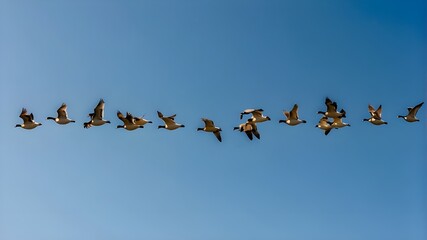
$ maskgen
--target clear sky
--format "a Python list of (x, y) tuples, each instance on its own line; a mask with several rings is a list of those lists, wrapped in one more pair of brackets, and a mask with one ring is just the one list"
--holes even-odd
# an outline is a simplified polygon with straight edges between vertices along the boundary
[[(420, 122), (409, 124), (395, 116), (406, 113), (406, 108), (426, 100), (427, 58), (427, 2), (423, 0), (404, 1), (354, 0), (253, 1), (245, 0), (119, 1), (105, 0), (47, 1), (0, 0), (0, 240), (84, 240), (101, 239), (204, 240), (265, 239), (315, 240), (427, 240), (427, 171), (426, 136), (427, 110), (425, 105), (419, 112)], [(327, 137), (315, 127), (327, 96), (346, 109), (350, 127), (333, 131)], [(244, 108), (263, 108), (273, 121), (260, 124), (261, 140), (249, 141), (245, 135), (231, 130), (241, 122), (238, 115)], [(115, 115), (117, 110), (128, 111), (154, 121), (143, 129), (131, 132), (115, 128), (120, 122)], [(105, 118), (112, 121), (111, 125), (83, 129), (83, 123), (101, 97), (106, 101)], [(293, 127), (278, 124), (283, 109), (290, 109), (295, 102), (300, 106), (299, 115), (309, 123)], [(361, 120), (368, 117), (367, 104), (383, 105), (383, 118), (390, 124), (376, 127)], [(177, 122), (185, 124), (186, 128), (170, 131), (156, 128), (162, 122), (157, 118), (156, 109), (167, 115), (177, 113)], [(13, 127), (22, 120), (17, 116), (25, 106), (43, 126), (30, 131)], [(69, 115), (78, 123), (61, 126), (47, 120), (63, 102), (67, 103)], [(195, 131), (204, 125), (200, 117), (211, 118), (222, 130), (223, 142), (219, 143), (212, 134)]]

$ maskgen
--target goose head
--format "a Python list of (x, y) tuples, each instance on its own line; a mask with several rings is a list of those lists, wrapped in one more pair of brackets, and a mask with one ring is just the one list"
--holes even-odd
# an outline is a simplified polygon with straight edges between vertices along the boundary
[(91, 121), (87, 122), (86, 122), (82, 125), (84, 125), (84, 128), (90, 128), (91, 126)]

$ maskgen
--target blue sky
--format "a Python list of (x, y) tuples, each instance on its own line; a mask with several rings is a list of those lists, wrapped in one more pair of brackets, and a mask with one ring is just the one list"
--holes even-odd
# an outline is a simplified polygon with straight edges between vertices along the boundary
[[(276, 239), (423, 240), (427, 238), (426, 106), (419, 111), (421, 122), (410, 124), (396, 118), (397, 114), (406, 114), (406, 108), (426, 100), (427, 30), (427, 3), (423, 1), (308, 1), (48, 1), (1, 0), (0, 5), (0, 92), (2, 120), (0, 126), (0, 238), (5, 240), (138, 239)], [(327, 96), (347, 110), (347, 120), (351, 127), (332, 132), (326, 137), (315, 127)], [(258, 125), (262, 139), (250, 142), (244, 134), (231, 131), (240, 121), (239, 114), (244, 108), (263, 108), (273, 121)], [(114, 127), (120, 123), (115, 114), (117, 110), (144, 116), (155, 123), (131, 133)], [(106, 101), (105, 118), (112, 121), (112, 125), (83, 129), (82, 125), (101, 97)], [(300, 106), (299, 116), (309, 123), (293, 127), (278, 124), (283, 109), (290, 109), (295, 102)], [(158, 130), (157, 109), (167, 115), (177, 113), (177, 122), (185, 124), (186, 128), (174, 131)], [(32, 131), (14, 128), (21, 120), (18, 116), (22, 107), (26, 107), (44, 125)], [(390, 125), (376, 127), (361, 120), (368, 117), (367, 104), (383, 105), (383, 117)], [(63, 101), (67, 103), (69, 114), (78, 123), (60, 126), (44, 119), (54, 114)], [(222, 130), (223, 142), (219, 143), (213, 135), (195, 131), (203, 125), (201, 117), (211, 118)]]

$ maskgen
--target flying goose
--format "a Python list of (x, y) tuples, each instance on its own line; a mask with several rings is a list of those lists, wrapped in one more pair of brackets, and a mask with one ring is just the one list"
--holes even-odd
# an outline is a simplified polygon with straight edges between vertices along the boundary
[(145, 119), (144, 120), (144, 116), (140, 117), (134, 117), (135, 124), (142, 126), (148, 123), (153, 123), (152, 121)]
[(301, 123), (306, 123), (306, 121), (304, 120), (299, 119), (298, 112), (298, 106), (299, 105), (295, 104), (290, 112), (284, 111), (283, 110), (284, 115), (288, 118), (285, 120), (279, 120), (279, 123), (285, 123), (291, 126), (293, 126), (297, 125)]
[(339, 112), (337, 112), (337, 104), (336, 102), (332, 102), (327, 96), (325, 102), (325, 103), (327, 107), (327, 111), (326, 112), (320, 111), (318, 111), (318, 114), (322, 114), (326, 116), (327, 117), (333, 118), (340, 117), (346, 117), (346, 113), (344, 109), (340, 109), (342, 110)]
[(47, 117), (48, 120), (52, 120), (59, 124), (63, 125), (72, 122), (74, 123), (75, 121), (68, 118), (67, 111), (67, 105), (64, 103), (58, 108), (57, 113), (58, 117)]
[(217, 139), (221, 142), (222, 142), (222, 137), (221, 139), (220, 131), (222, 131), (222, 129), (218, 127), (215, 127), (214, 122), (212, 120), (204, 118), (202, 118), (203, 123), (204, 121), (205, 127), (203, 128), (197, 128), (197, 131), (213, 132)]
[(247, 109), (240, 113), (240, 119), (244, 118), (243, 117), (243, 115), (250, 114), (252, 114), (252, 116), (251, 118), (253, 119), (254, 123), (259, 123), (271, 120), (270, 117), (266, 116), (265, 116), (261, 113), (265, 110), (261, 109)]
[(375, 110), (374, 106), (368, 105), (368, 109), (371, 116), (369, 119), (363, 119), (363, 121), (367, 121), (375, 125), (389, 124), (387, 122), (382, 120), (382, 105), (381, 105)]
[(139, 125), (135, 123), (135, 120), (133, 116), (128, 112), (126, 113), (126, 117), (119, 111), (117, 113), (117, 117), (125, 124), (121, 125), (118, 125), (117, 128), (123, 128), (130, 131), (140, 128), (141, 128), (145, 127), (143, 125)]
[(176, 114), (173, 115), (168, 117), (163, 116), (163, 114), (161, 112), (157, 111), (158, 117), (162, 119), (164, 121), (165, 125), (160, 125), (159, 124), (158, 129), (163, 128), (170, 130), (174, 130), (179, 128), (182, 127), (186, 127), (182, 124), (177, 124), (174, 120), (174, 119), (176, 116)]
[(326, 135), (330, 134), (328, 133), (334, 128), (331, 125), (332, 123), (328, 121), (328, 117), (324, 116), (319, 120), (319, 122), (316, 126), (316, 127), (321, 129), (324, 130), (324, 134)]
[(420, 121), (420, 120), (416, 118), (416, 115), (419, 109), (420, 109), (424, 102), (421, 102), (421, 103), (412, 108), (411, 107), (407, 108), (408, 110), (408, 114), (405, 116), (399, 115), (398, 118), (402, 118), (406, 121), (409, 122), (413, 122)]
[(332, 127), (336, 129), (346, 127), (346, 126), (350, 126), (350, 124), (346, 123), (345, 124), (342, 120), (343, 117), (335, 117), (337, 118), (333, 118), (333, 123), (332, 121), (331, 127)]
[(105, 103), (103, 99), (100, 99), (99, 103), (97, 105), (94, 110), (94, 113), (90, 113), (89, 116), (91, 118), (89, 122), (85, 122), (84, 124), (84, 128), (89, 128), (92, 126), (100, 126), (106, 123), (111, 123), (110, 121), (103, 119), (104, 115), (104, 109)]
[(28, 130), (36, 128), (36, 127), (41, 125), (43, 124), (34, 121), (34, 117), (32, 113), (31, 114), (27, 114), (27, 110), (24, 108), (22, 108), (21, 114), (18, 116), (23, 120), (23, 124), (16, 124), (15, 128), (16, 127), (20, 127)]
[(254, 134), (256, 138), (260, 139), (260, 135), (257, 129), (257, 127), (255, 121), (251, 118), (249, 118), (246, 123), (241, 124), (237, 127), (234, 127), (234, 130), (238, 130), (241, 132), (245, 132), (249, 139), (252, 140), (253, 140), (253, 136)]

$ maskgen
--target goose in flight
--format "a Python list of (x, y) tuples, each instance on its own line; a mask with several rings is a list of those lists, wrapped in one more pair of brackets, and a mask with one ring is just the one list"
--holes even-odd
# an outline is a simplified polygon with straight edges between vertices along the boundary
[(254, 134), (256, 138), (260, 139), (260, 135), (257, 129), (256, 123), (254, 122), (252, 118), (249, 118), (246, 123), (241, 124), (237, 127), (234, 127), (234, 130), (238, 130), (241, 132), (245, 132), (249, 139), (252, 140), (253, 140), (253, 136)]
[(140, 128), (141, 128), (145, 127), (143, 125), (139, 125), (135, 123), (135, 118), (128, 112), (126, 113), (126, 117), (119, 111), (117, 112), (117, 116), (124, 124), (122, 125), (118, 125), (117, 128), (123, 128), (130, 131)]
[(20, 127), (28, 130), (36, 128), (37, 126), (41, 126), (43, 124), (34, 121), (34, 117), (32, 113), (31, 114), (27, 114), (27, 110), (24, 108), (22, 108), (21, 114), (18, 116), (23, 120), (23, 124), (16, 124), (15, 128), (16, 127)]
[(299, 105), (295, 104), (290, 112), (284, 111), (283, 110), (284, 115), (288, 118), (285, 120), (279, 120), (279, 123), (285, 123), (291, 126), (293, 126), (297, 125), (301, 123), (306, 123), (306, 121), (304, 120), (299, 119), (298, 112), (298, 106)]
[(270, 117), (266, 116), (264, 116), (262, 112), (265, 110), (261, 109), (247, 109), (240, 113), (240, 119), (244, 118), (243, 117), (243, 115), (249, 114), (253, 114), (252, 115), (251, 119), (252, 118), (254, 123), (259, 123), (271, 120)]
[(368, 110), (371, 116), (369, 119), (363, 119), (363, 121), (367, 121), (375, 125), (389, 124), (387, 122), (382, 120), (382, 105), (381, 105), (375, 110), (374, 106), (368, 105)]
[(91, 118), (89, 122), (85, 122), (84, 124), (84, 128), (89, 128), (92, 126), (100, 126), (106, 123), (111, 123), (110, 121), (103, 119), (104, 115), (104, 109), (105, 103), (103, 99), (100, 99), (99, 103), (97, 105), (94, 110), (94, 113), (90, 113), (89, 116)]
[(331, 125), (332, 123), (328, 121), (328, 117), (324, 116), (319, 120), (319, 123), (315, 126), (318, 128), (324, 130), (324, 134), (326, 135), (330, 134), (328, 133), (334, 128)]
[(333, 118), (340, 117), (346, 117), (346, 113), (344, 109), (340, 109), (342, 110), (339, 112), (337, 110), (337, 103), (335, 102), (333, 102), (327, 97), (325, 101), (325, 105), (327, 106), (327, 110), (326, 112), (320, 111), (318, 111), (318, 114), (322, 114), (327, 117)]
[(176, 114), (175, 114), (171, 116), (165, 117), (161, 112), (157, 111), (158, 117), (162, 119), (164, 121), (165, 125), (160, 125), (159, 124), (158, 129), (163, 128), (170, 130), (174, 130), (179, 128), (182, 127), (186, 127), (182, 124), (177, 124), (174, 119), (176, 116)]
[(205, 127), (203, 128), (197, 128), (197, 131), (201, 131), (210, 132), (214, 133), (214, 134), (219, 141), (220, 142), (222, 142), (222, 137), (221, 139), (220, 131), (222, 131), (222, 129), (218, 127), (215, 127), (215, 125), (213, 121), (209, 119), (203, 118), (202, 119), (203, 123), (204, 121)]
[(142, 126), (148, 123), (153, 123), (152, 121), (145, 119), (144, 120), (144, 116), (140, 117), (134, 117), (135, 124), (138, 125)]
[(405, 116), (399, 115), (398, 118), (402, 118), (406, 121), (409, 122), (413, 122), (420, 121), (420, 120), (416, 118), (416, 115), (419, 109), (420, 109), (424, 102), (421, 102), (421, 103), (412, 108), (411, 107), (407, 108), (408, 110), (408, 114)]
[(337, 118), (333, 118), (333, 123), (332, 121), (331, 127), (332, 127), (336, 129), (346, 127), (346, 126), (350, 126), (350, 124), (346, 123), (345, 124), (342, 120), (343, 117), (335, 117)]
[(48, 120), (52, 120), (59, 124), (63, 125), (72, 122), (74, 123), (75, 121), (71, 119), (68, 118), (67, 111), (67, 106), (64, 102), (59, 108), (57, 111), (57, 117), (47, 117)]

